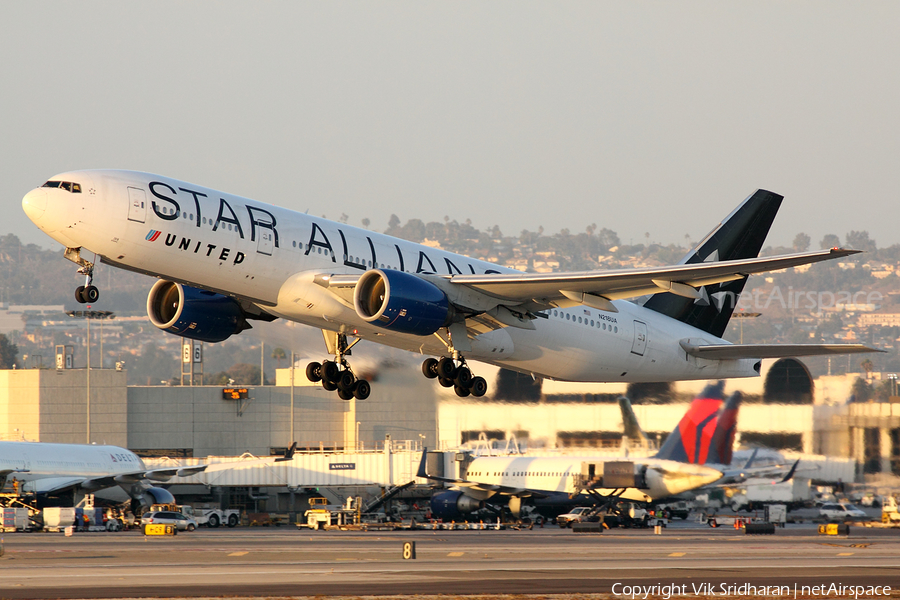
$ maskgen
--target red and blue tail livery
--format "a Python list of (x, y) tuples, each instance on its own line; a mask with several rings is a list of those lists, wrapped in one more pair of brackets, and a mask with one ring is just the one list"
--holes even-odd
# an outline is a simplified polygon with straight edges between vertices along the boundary
[(694, 401), (675, 429), (669, 436), (656, 456), (658, 458), (693, 464), (730, 464), (731, 460), (739, 407), (742, 397), (739, 391), (733, 394), (724, 403), (724, 381), (708, 385)]

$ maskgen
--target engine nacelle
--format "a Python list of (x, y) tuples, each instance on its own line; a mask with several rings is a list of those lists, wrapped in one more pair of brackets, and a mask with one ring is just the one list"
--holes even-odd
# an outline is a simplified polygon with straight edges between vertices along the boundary
[(169, 504), (174, 505), (176, 501), (173, 495), (167, 489), (156, 487), (148, 487), (139, 498), (141, 505), (148, 509), (155, 504)]
[(366, 272), (361, 276), (354, 290), (354, 306), (358, 315), (367, 322), (398, 332), (425, 336), (433, 334), (440, 328), (450, 323), (452, 312), (447, 295), (436, 286), (421, 277), (401, 271), (374, 269)]
[(446, 519), (456, 519), (468, 514), (484, 508), (484, 502), (470, 497), (459, 491), (447, 491), (432, 495), (430, 504), (432, 515), (437, 518)]
[(164, 280), (155, 282), (148, 296), (147, 307), (149, 318), (156, 327), (177, 335), (211, 343), (223, 341), (232, 335), (250, 327), (239, 304), (230, 297)]

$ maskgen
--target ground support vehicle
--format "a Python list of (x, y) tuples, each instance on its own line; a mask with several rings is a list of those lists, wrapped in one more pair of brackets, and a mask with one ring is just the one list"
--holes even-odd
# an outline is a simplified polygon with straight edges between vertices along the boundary
[(304, 513), (306, 523), (297, 523), (298, 528), (307, 527), (314, 530), (323, 529), (356, 530), (391, 530), (400, 527), (394, 523), (384, 522), (363, 522), (362, 513), (362, 503), (360, 497), (349, 497), (344, 506), (328, 504), (327, 498), (310, 498), (310, 509)]
[[(586, 507), (577, 507), (573, 509), (568, 513), (557, 516), (556, 521), (560, 528), (564, 528), (571, 527), (573, 523), (589, 521), (594, 515), (595, 507), (584, 506)], [(600, 520), (595, 518), (594, 520)]]
[(656, 514), (662, 512), (666, 515), (668, 519), (677, 519), (686, 520), (694, 509), (693, 503), (686, 501), (678, 501), (655, 505)]
[(773, 482), (768, 479), (749, 479), (738, 487), (729, 488), (734, 492), (729, 501), (732, 510), (736, 512), (740, 510), (752, 510), (772, 503), (783, 504), (789, 507), (801, 507), (811, 500), (811, 493), (808, 479), (793, 478), (784, 482)]
[(900, 528), (900, 511), (898, 508), (897, 502), (893, 496), (887, 496), (883, 499), (882, 508), (881, 521), (873, 521), (860, 523), (866, 527), (889, 528)]
[(882, 505), (882, 524), (887, 526), (896, 527), (900, 527), (900, 512), (896, 499), (892, 496), (886, 496)]
[(24, 507), (6, 507), (0, 509), (0, 531), (5, 532), (25, 531), (31, 529), (31, 523), (29, 509)]
[(867, 514), (852, 504), (846, 503), (825, 503), (819, 509), (819, 516), (831, 522), (842, 522), (850, 520), (860, 521), (868, 518)]
[(198, 507), (190, 505), (164, 504), (153, 504), (150, 510), (179, 512), (192, 519), (200, 526), (204, 525), (213, 528), (223, 525), (230, 527), (236, 527), (240, 522), (240, 511), (235, 509), (230, 509), (224, 510), (206, 505)]
[(142, 528), (151, 524), (174, 525), (179, 530), (193, 531), (197, 528), (197, 524), (194, 519), (179, 512), (173, 511), (151, 511), (144, 514), (141, 519), (141, 524)]
[(783, 504), (770, 504), (765, 506), (765, 512), (764, 521), (783, 528), (785, 526), (787, 518), (787, 507)]

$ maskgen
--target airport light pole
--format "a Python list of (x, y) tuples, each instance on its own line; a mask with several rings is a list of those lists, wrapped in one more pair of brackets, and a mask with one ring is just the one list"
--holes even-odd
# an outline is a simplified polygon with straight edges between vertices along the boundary
[(740, 324), (740, 344), (743, 344), (743, 323), (744, 319), (751, 318), (756, 318), (761, 316), (761, 313), (755, 312), (747, 312), (739, 311), (733, 313), (732, 318), (738, 320)]
[(293, 444), (294, 440), (294, 360), (295, 360), (293, 351), (291, 351), (290, 360), (291, 360), (290, 375), (290, 434), (289, 447)]
[[(92, 311), (88, 305), (89, 310), (81, 311), (67, 311), (66, 314), (73, 318), (84, 318), (87, 322), (86, 359), (86, 443), (91, 444), (91, 401), (90, 378), (91, 365), (90, 350), (91, 335), (90, 330), (90, 324), (92, 319), (101, 319), (101, 333), (102, 331), (102, 320), (107, 319), (113, 319), (116, 315), (110, 311)], [(101, 369), (102, 367), (102, 356), (101, 358)]]

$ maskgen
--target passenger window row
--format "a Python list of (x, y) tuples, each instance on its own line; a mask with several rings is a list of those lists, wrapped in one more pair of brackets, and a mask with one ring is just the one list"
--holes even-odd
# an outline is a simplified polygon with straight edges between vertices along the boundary
[(613, 333), (618, 333), (618, 327), (611, 324), (607, 325), (606, 321), (590, 319), (586, 317), (577, 316), (562, 310), (554, 310), (552, 312), (553, 317), (558, 317), (574, 323), (583, 324), (591, 327), (595, 327), (604, 331), (609, 331)]

